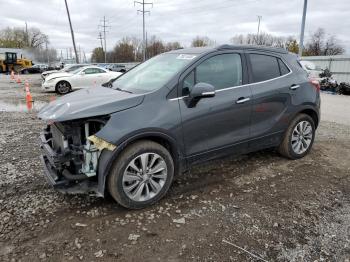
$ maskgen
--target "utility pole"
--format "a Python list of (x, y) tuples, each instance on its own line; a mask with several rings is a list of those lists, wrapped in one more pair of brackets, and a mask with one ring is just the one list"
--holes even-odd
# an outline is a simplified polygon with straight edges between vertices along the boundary
[(48, 49), (48, 44), (46, 41), (46, 52), (48, 64), (49, 67), (50, 65), (50, 61)]
[(27, 22), (25, 22), (25, 29), (26, 39), (26, 43), (29, 47), (29, 42), (28, 27)]
[(304, 0), (303, 14), (302, 18), (301, 29), (300, 37), (299, 48), (299, 57), (303, 56), (302, 55), (303, 48), (304, 46), (303, 47), (304, 38), (305, 22), (306, 18), (307, 4), (307, 0)]
[(145, 11), (145, 5), (151, 5), (153, 8), (153, 3), (149, 3), (142, 0), (142, 2), (136, 1), (134, 1), (134, 7), (137, 3), (138, 4), (142, 5), (142, 10), (138, 10), (136, 11), (142, 13), (143, 17), (143, 61), (147, 60), (146, 59), (146, 47), (145, 24), (145, 13), (149, 13), (150, 15), (150, 11)]
[(145, 45), (145, 58), (149, 59), (148, 58), (147, 49), (148, 44), (147, 46), (148, 41), (147, 30), (146, 32)]
[(263, 16), (259, 16), (258, 14), (257, 18), (258, 16), (258, 23), (257, 38), (256, 43), (258, 44), (260, 29), (260, 25), (262, 17)]
[(70, 17), (70, 15), (68, 7), (67, 0), (65, 0), (65, 4), (67, 12), (67, 14), (69, 22), (71, 33), (71, 34), (73, 45), (74, 50), (75, 54), (75, 59), (77, 64), (79, 64), (79, 59), (75, 43), (74, 33)]
[[(103, 27), (103, 31), (104, 47), (104, 61), (106, 64), (107, 58), (106, 60), (107, 56), (106, 40), (106, 33), (109, 32), (105, 30), (107, 29), (105, 28), (110, 27), (105, 24), (109, 22), (107, 21), (105, 16), (104, 15), (102, 22), (103, 24), (100, 26)], [(101, 46), (102, 44), (102, 39), (101, 41)], [(102, 48), (103, 50), (103, 45)]]

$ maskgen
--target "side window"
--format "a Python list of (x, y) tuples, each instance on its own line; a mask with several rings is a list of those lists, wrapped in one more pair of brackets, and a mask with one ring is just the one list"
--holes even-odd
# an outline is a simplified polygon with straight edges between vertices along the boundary
[(217, 55), (207, 59), (199, 65), (184, 79), (182, 95), (184, 96), (189, 94), (191, 90), (196, 83), (202, 82), (210, 84), (214, 86), (216, 90), (222, 89), (230, 87), (237, 86), (242, 84), (242, 65), (241, 58), (239, 54), (223, 54), (221, 55)]
[(284, 75), (289, 73), (290, 71), (289, 69), (282, 60), (278, 58), (278, 60), (280, 71), (280, 75)]
[(210, 58), (205, 61), (196, 68), (196, 83), (203, 82), (208, 83), (214, 86), (216, 90), (236, 86), (242, 84), (242, 68), (240, 55), (236, 54), (222, 54)]
[(276, 57), (271, 56), (267, 55), (253, 54), (249, 54), (252, 68), (252, 73), (254, 82), (258, 82), (267, 80), (275, 78), (280, 76), (280, 71), (278, 62)]
[(96, 68), (96, 73), (107, 73), (102, 69)]
[(88, 68), (84, 70), (85, 74), (94, 74), (95, 72), (94, 68)]

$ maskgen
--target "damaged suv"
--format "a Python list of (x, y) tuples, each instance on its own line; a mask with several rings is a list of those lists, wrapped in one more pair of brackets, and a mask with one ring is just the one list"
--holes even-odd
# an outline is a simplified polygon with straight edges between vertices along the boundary
[(227, 155), (242, 154), (266, 148), (277, 148), (282, 155), (291, 159), (297, 159), (306, 155), (311, 149), (319, 119), (320, 97), (318, 83), (309, 81), (306, 73), (300, 65), (296, 56), (282, 49), (248, 46), (233, 46), (226, 45), (213, 48), (203, 48), (181, 49), (159, 55), (139, 65), (110, 83), (110, 87), (97, 87), (86, 89), (66, 95), (47, 105), (39, 112), (39, 118), (47, 122), (47, 126), (40, 136), (45, 175), (48, 180), (57, 190), (68, 193), (88, 193), (103, 197), (108, 193), (122, 206), (135, 209), (145, 207), (156, 202), (166, 194), (176, 174), (186, 171), (192, 165)]

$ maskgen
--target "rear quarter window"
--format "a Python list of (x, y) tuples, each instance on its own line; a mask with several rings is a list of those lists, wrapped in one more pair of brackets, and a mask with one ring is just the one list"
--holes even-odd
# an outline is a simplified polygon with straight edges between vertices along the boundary
[(253, 83), (254, 82), (259, 82), (268, 80), (276, 78), (289, 73), (290, 71), (289, 69), (281, 59), (274, 56), (267, 55), (261, 54), (249, 54), (252, 70)]
[(271, 56), (267, 55), (255, 54), (249, 54), (252, 68), (252, 73), (254, 82), (259, 82), (264, 81), (275, 78), (280, 76), (279, 66), (276, 57)]

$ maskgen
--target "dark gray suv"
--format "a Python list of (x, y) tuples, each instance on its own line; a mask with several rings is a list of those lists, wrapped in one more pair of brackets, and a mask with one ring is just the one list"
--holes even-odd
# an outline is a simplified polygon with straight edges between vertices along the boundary
[(249, 46), (234, 46), (225, 45), (215, 48), (204, 48), (182, 49), (159, 55), (139, 65), (115, 80), (111, 88), (97, 87), (83, 90), (66, 95), (44, 107), (38, 117), (48, 122), (48, 126), (41, 134), (42, 159), (45, 169), (46, 179), (59, 191), (71, 193), (92, 193), (103, 197), (108, 192), (121, 205), (128, 208), (142, 208), (156, 202), (166, 194), (175, 175), (188, 169), (192, 165), (228, 155), (242, 154), (266, 148), (277, 148), (282, 155), (291, 159), (297, 159), (306, 155), (311, 149), (319, 121), (320, 99), (318, 83), (309, 81), (296, 56), (281, 49)]

